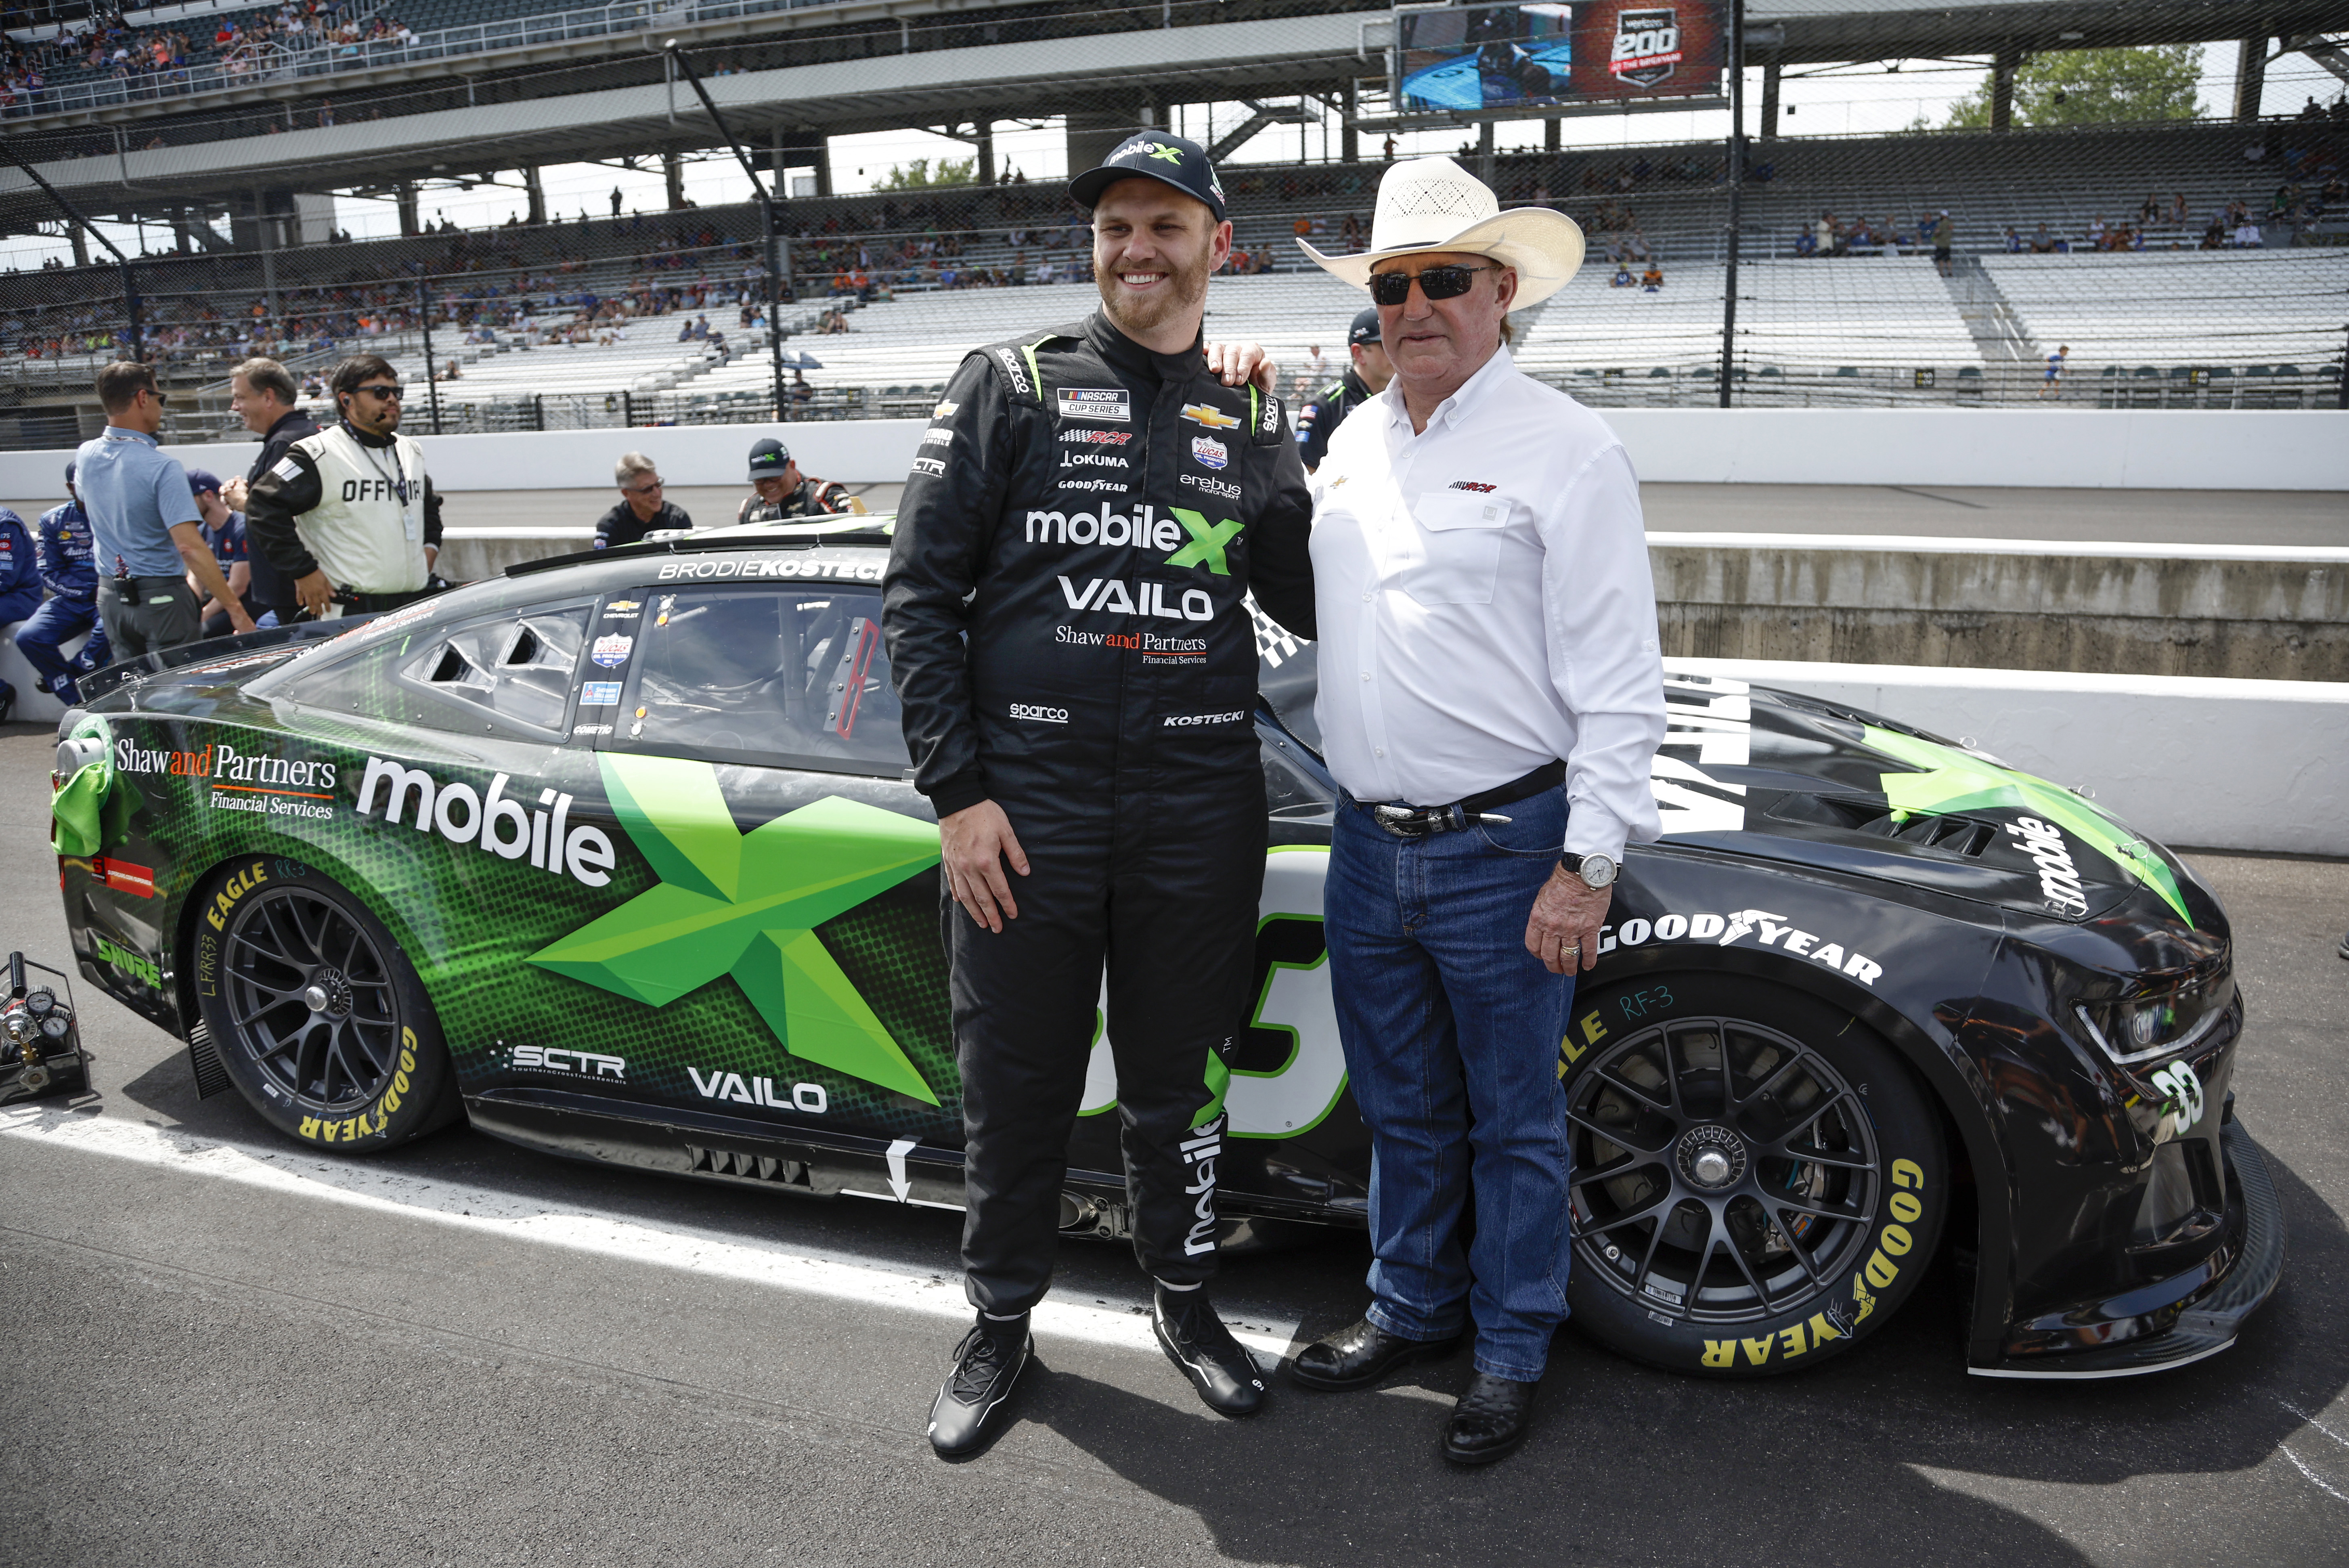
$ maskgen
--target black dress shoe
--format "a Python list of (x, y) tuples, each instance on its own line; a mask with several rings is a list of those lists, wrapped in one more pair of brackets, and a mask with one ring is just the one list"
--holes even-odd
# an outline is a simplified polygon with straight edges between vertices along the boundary
[(957, 1347), (955, 1366), (934, 1402), (927, 1434), (940, 1457), (959, 1458), (977, 1452), (999, 1433), (1002, 1423), (997, 1419), (1034, 1347), (1025, 1314), (1011, 1323), (980, 1319)]
[(1264, 1375), (1249, 1352), (1233, 1337), (1207, 1299), (1205, 1289), (1172, 1293), (1160, 1287), (1155, 1293), (1153, 1318), (1156, 1337), (1171, 1361), (1188, 1377), (1205, 1403), (1222, 1415), (1237, 1417), (1253, 1414), (1262, 1407), (1265, 1395)]
[(1299, 1354), (1292, 1366), (1292, 1378), (1303, 1386), (1328, 1391), (1348, 1390), (1371, 1386), (1397, 1366), (1412, 1363), (1442, 1359), (1454, 1354), (1464, 1340), (1460, 1334), (1434, 1341), (1413, 1339), (1388, 1333), (1366, 1319), (1311, 1345)]
[(1494, 1376), (1480, 1371), (1475, 1375), (1450, 1418), (1443, 1448), (1444, 1458), (1454, 1463), (1465, 1466), (1485, 1465), (1506, 1457), (1521, 1443), (1529, 1426), (1530, 1410), (1538, 1384)]

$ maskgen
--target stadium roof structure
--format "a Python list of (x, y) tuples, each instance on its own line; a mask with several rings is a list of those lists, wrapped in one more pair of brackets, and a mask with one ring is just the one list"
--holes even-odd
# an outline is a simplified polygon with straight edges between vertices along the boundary
[[(1240, 8), (1167, 2), (1163, 27), (1157, 5), (1130, 9), (1024, 0), (854, 0), (769, 10), (762, 0), (695, 0), (662, 11), (671, 25), (316, 77), (258, 82), (196, 99), (142, 99), (78, 113), (14, 119), (11, 136), (54, 185), (95, 212), (157, 212), (174, 202), (243, 203), (259, 189), (362, 187), (574, 160), (698, 151), (719, 139), (688, 91), (665, 78), (660, 42), (755, 44), (865, 23), (900, 30), (904, 51), (744, 71), (710, 80), (711, 96), (740, 134), (781, 147), (824, 135), (1079, 111), (1139, 124), (1153, 105), (1345, 91), (1383, 48), (1386, 5), (1292, 10), (1278, 0), (1257, 0), (1255, 19), (1188, 21)], [(2340, 0), (1747, 0), (1748, 62), (1762, 65), (2008, 53), (2260, 35), (2295, 37), (2340, 25)], [(329, 91), (346, 106), (344, 123), (266, 135), (228, 133), (219, 116), (241, 104), (312, 102)], [(22, 232), (55, 215), (20, 171), (0, 168), (0, 232)], [(988, 18), (1040, 20), (1056, 34), (1043, 41), (965, 42)], [(163, 122), (178, 144), (140, 148), (121, 121)], [(943, 47), (914, 47), (913, 18), (927, 16)], [(382, 119), (356, 119), (371, 101), (382, 106)]]

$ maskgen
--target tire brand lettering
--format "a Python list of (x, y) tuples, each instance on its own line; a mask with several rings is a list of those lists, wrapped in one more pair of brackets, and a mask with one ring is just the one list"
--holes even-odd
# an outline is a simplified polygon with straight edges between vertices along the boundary
[(1602, 957), (1623, 948), (1640, 947), (1650, 941), (1708, 941), (1725, 947), (1752, 938), (1753, 943), (1799, 956), (1872, 987), (1883, 972), (1883, 966), (1864, 953), (1834, 941), (1823, 943), (1817, 936), (1789, 924), (1778, 914), (1754, 909), (1723, 912), (1671, 913), (1654, 919), (1634, 919), (1619, 925), (1602, 925), (1598, 954)]
[(216, 895), (205, 917), (207, 922), (215, 932), (224, 930), (226, 920), (239, 900), (247, 893), (269, 880), (264, 864), (256, 863), (242, 870), (233, 874)]

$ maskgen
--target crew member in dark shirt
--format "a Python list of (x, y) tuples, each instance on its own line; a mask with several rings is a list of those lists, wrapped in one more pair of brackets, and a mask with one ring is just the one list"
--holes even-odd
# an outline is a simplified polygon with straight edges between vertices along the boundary
[(1348, 343), (1351, 364), (1340, 379), (1319, 389), (1299, 412), (1296, 423), (1296, 437), (1301, 460), (1309, 472), (1317, 470), (1339, 425), (1365, 400), (1383, 390), (1393, 376), (1393, 367), (1384, 348), (1377, 309), (1373, 306), (1359, 313), (1349, 329)]
[(639, 452), (625, 452), (616, 464), (616, 478), (623, 498), (597, 521), (593, 548), (603, 549), (636, 544), (656, 530), (690, 530), (694, 524), (687, 512), (663, 499), (664, 486), (653, 461)]
[(784, 443), (770, 437), (755, 443), (749, 455), (749, 478), (756, 493), (745, 498), (738, 511), (738, 523), (766, 522), (792, 517), (843, 514), (859, 510), (843, 483), (804, 476)]
[[(223, 504), (240, 514), (246, 508), (251, 484), (284, 460), (293, 444), (320, 432), (316, 421), (299, 407), (299, 393), (292, 376), (275, 359), (258, 357), (244, 361), (233, 372), (231, 407), (249, 429), (263, 438), (262, 450), (243, 478), (231, 480), (221, 491)], [(244, 602), (260, 628), (293, 623), (300, 610), (299, 597), (262, 550), (248, 549), (247, 562), (251, 574)]]

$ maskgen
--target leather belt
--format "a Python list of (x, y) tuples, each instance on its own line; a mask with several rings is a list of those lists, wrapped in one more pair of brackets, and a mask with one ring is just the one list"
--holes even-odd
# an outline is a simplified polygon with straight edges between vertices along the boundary
[(1495, 807), (1511, 804), (1559, 786), (1566, 777), (1566, 763), (1556, 759), (1507, 784), (1445, 805), (1416, 808), (1392, 805), (1371, 805), (1356, 802), (1381, 829), (1397, 837), (1415, 840), (1434, 834), (1464, 830), (1481, 820), (1509, 821), (1506, 816), (1488, 815)]

